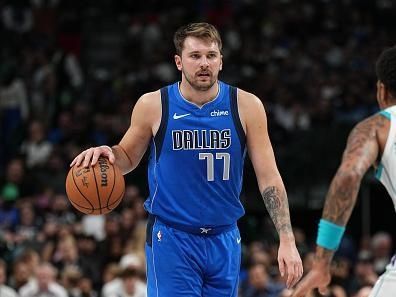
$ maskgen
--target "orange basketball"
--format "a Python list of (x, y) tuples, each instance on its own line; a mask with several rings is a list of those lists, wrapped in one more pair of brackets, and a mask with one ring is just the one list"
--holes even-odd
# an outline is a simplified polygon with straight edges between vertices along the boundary
[(123, 197), (125, 192), (125, 183), (123, 175), (117, 166), (110, 163), (108, 159), (101, 157), (95, 165), (87, 167), (80, 166), (78, 167), (74, 166), (70, 169), (66, 179), (66, 193), (72, 205), (80, 211), (86, 214), (96, 215), (109, 213), (111, 211), (119, 204)]

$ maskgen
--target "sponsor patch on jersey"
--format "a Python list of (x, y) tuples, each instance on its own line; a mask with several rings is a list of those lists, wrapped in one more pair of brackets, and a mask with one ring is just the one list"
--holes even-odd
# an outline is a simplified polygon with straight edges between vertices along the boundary
[(229, 111), (227, 110), (213, 110), (210, 114), (211, 117), (229, 116), (227, 115), (229, 115)]

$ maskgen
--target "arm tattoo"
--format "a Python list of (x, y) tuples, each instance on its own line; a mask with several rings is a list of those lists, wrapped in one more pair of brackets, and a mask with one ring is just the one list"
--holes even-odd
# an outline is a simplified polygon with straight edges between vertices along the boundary
[(279, 234), (282, 233), (287, 233), (292, 232), (287, 197), (285, 191), (280, 191), (276, 186), (271, 186), (263, 190), (262, 196), (266, 207), (275, 226)]
[(377, 139), (377, 131), (384, 128), (386, 119), (382, 116), (378, 115), (363, 121), (354, 128), (349, 136), (347, 146), (344, 153), (342, 163), (332, 181), (327, 195), (322, 217), (331, 221), (339, 225), (346, 225), (351, 214), (357, 198), (361, 181), (368, 168), (375, 163), (379, 153), (379, 147)]

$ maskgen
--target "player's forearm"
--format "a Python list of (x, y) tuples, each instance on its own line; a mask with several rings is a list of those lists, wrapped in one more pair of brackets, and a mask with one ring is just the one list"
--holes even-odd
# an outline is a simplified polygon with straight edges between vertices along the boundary
[(341, 168), (340, 168), (337, 173), (332, 182), (326, 198), (325, 206), (324, 206), (322, 218), (344, 227), (347, 223), (350, 217), (356, 201), (360, 185), (362, 176), (351, 171), (347, 172)]
[(314, 255), (315, 262), (324, 267), (329, 267), (331, 264), (331, 262), (335, 252), (334, 250), (330, 250), (319, 246), (317, 246), (315, 256)]
[(115, 157), (115, 163), (119, 168), (124, 175), (128, 173), (137, 167), (138, 163), (139, 162), (134, 162), (132, 158), (130, 158), (125, 150), (119, 145), (115, 145), (111, 147), (111, 148)]
[(262, 195), (265, 205), (270, 216), (281, 239), (293, 239), (294, 241), (294, 236), (292, 230), (290, 219), (289, 207), (286, 192), (283, 185), (276, 185), (266, 186), (263, 191)]
[(320, 269), (329, 269), (332, 258), (335, 252), (338, 248), (345, 230), (345, 226), (350, 216), (355, 203), (362, 175), (358, 174), (349, 166), (341, 166), (338, 170), (331, 184), (327, 195), (322, 217), (319, 223), (317, 241), (316, 239), (317, 247), (315, 258), (315, 262), (319, 265)]

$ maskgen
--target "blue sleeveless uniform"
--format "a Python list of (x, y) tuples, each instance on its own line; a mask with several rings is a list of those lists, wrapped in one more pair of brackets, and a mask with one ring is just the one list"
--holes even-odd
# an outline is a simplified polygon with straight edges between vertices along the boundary
[(146, 210), (168, 222), (183, 225), (202, 227), (222, 226), (235, 223), (244, 213), (239, 197), (241, 192), (245, 149), (245, 137), (241, 125), (235, 101), (233, 106), (229, 85), (219, 81), (219, 92), (216, 98), (200, 107), (184, 99), (179, 90), (179, 83), (168, 86), (168, 110), (166, 110), (166, 101), (163, 105), (164, 112), (159, 130), (151, 147), (148, 173), (150, 196), (145, 203)]
[(239, 198), (242, 185), (243, 169), (245, 154), (245, 135), (239, 117), (237, 103), (237, 89), (219, 81), (219, 91), (216, 98), (200, 107), (187, 100), (180, 94), (179, 82), (161, 89), (162, 116), (160, 126), (151, 146), (148, 170), (148, 177), (150, 194), (144, 205), (146, 210), (150, 213), (147, 235), (146, 254), (147, 258), (148, 290), (149, 296), (236, 296), (240, 263), (240, 237), (236, 222), (245, 212)]

